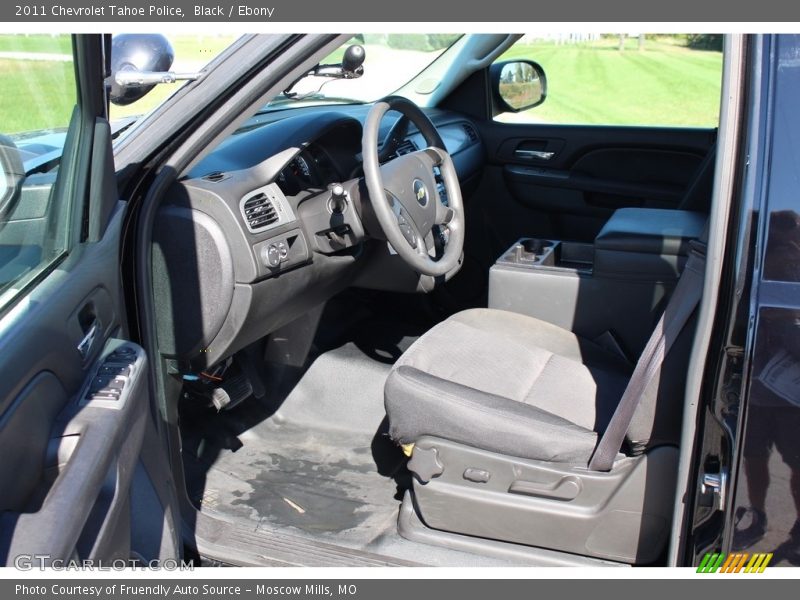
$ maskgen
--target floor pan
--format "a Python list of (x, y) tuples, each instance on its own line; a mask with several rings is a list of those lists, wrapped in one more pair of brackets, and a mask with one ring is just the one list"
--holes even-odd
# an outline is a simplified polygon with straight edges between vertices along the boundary
[(352, 447), (354, 435), (336, 430), (307, 429), (296, 424), (269, 422), (239, 436), (242, 445), (234, 451), (221, 451), (206, 440), (198, 445), (198, 453), (185, 459), (191, 497), (202, 510), (210, 510), (231, 517), (248, 520), (261, 527), (285, 527), (356, 547), (364, 547), (395, 523), (404, 480), (408, 477), (402, 455), (393, 448), (386, 448), (382, 442)]

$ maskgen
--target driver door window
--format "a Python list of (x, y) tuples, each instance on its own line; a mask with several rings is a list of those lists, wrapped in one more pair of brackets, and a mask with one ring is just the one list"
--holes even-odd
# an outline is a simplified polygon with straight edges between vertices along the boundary
[(2, 118), (0, 122), (0, 310), (4, 309), (17, 298), (45, 271), (65, 254), (77, 237), (72, 230), (72, 208), (54, 201), (54, 192), (60, 178), (66, 177), (59, 170), (61, 155), (67, 139), (70, 121), (77, 97), (71, 40), (68, 35), (1, 35), (0, 40), (0, 102)]

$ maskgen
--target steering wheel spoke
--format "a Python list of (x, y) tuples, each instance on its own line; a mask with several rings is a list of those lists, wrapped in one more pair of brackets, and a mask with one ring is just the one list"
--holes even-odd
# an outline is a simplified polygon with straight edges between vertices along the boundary
[[(435, 127), (423, 112), (410, 101), (400, 97), (392, 97), (375, 103), (366, 119), (362, 141), (365, 181), (374, 213), (388, 241), (397, 254), (417, 272), (432, 276), (444, 275), (458, 269), (464, 240), (463, 205), (455, 167)], [(424, 137), (428, 146), (424, 149), (400, 156), (381, 164), (378, 155), (378, 135), (382, 116), (390, 110), (397, 110), (409, 119)], [(436, 225), (448, 228), (448, 240), (443, 250), (437, 246), (433, 230)], [(434, 170), (438, 169), (445, 188), (449, 206), (443, 204)]]
[(399, 203), (395, 202), (393, 207), (398, 227), (403, 237), (409, 246), (422, 256), (428, 256), (431, 245), (432, 238), (432, 231), (429, 230), (427, 233), (423, 233), (414, 221), (403, 209)]
[(417, 154), (430, 162), (431, 169), (434, 167), (438, 167), (442, 165), (448, 155), (446, 151), (436, 146), (429, 146), (421, 150), (417, 151)]
[(399, 206), (395, 211), (395, 216), (397, 223), (397, 225), (403, 237), (410, 247), (416, 249), (418, 246), (421, 237), (412, 219)]
[(450, 207), (446, 206), (440, 201), (437, 204), (437, 210), (436, 215), (435, 224), (439, 226), (446, 227), (455, 220), (455, 213)]

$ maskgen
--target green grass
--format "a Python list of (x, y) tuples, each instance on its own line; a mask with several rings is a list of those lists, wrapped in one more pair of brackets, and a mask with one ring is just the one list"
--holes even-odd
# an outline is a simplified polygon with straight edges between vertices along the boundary
[(177, 60), (186, 59), (184, 60), (208, 62), (223, 50), (232, 44), (239, 36), (237, 35), (222, 35), (218, 36), (202, 35), (181, 35), (179, 36), (169, 36)]
[(63, 54), (72, 54), (71, 35), (48, 35), (40, 34), (20, 35), (4, 34), (0, 36), (0, 52), (16, 51), (19, 52), (33, 52)]
[[(192, 70), (205, 65), (236, 40), (238, 36), (230, 35), (211, 36), (207, 35), (182, 35), (178, 36), (168, 36), (173, 47), (175, 55), (175, 65), (172, 70), (181, 71), (181, 64), (189, 63)], [(184, 84), (180, 82), (175, 84), (165, 84), (156, 87), (140, 100), (128, 106), (119, 106), (111, 105), (110, 110), (110, 120), (114, 120), (122, 117), (145, 114), (160, 104)]]
[(74, 72), (72, 63), (39, 61), (0, 60), (0, 133), (10, 134), (33, 130), (62, 128), (67, 126), (75, 100)]
[(524, 120), (547, 123), (690, 126), (710, 127), (718, 124), (722, 57), (720, 52), (690, 50), (669, 41), (647, 40), (644, 50), (638, 51), (636, 39), (627, 39), (624, 51), (618, 51), (618, 40), (607, 37), (592, 44), (558, 45), (551, 43), (515, 45), (501, 59), (526, 58), (537, 61), (544, 68), (547, 78), (548, 94), (544, 104), (514, 117), (514, 121)]
[[(31, 130), (62, 128), (67, 126), (75, 100), (74, 68), (72, 62), (33, 61), (4, 59), (0, 58), (0, 133), (16, 133)], [(71, 54), (71, 40), (69, 35), (0, 35), (0, 52), (30, 52), (54, 54)]]
[[(71, 62), (62, 62), (0, 58), (0, 133), (17, 133), (25, 131), (66, 127), (76, 98), (73, 66)], [(238, 36), (181, 35), (169, 36), (176, 56), (175, 69), (181, 70), (181, 64), (187, 64), (194, 68), (200, 68), (232, 43)], [(70, 35), (12, 35), (2, 34), (0, 38), (0, 52), (25, 52), (55, 54), (72, 54)], [(112, 106), (110, 110), (111, 119), (147, 113), (174, 92), (181, 84), (158, 86), (138, 102), (124, 107)]]

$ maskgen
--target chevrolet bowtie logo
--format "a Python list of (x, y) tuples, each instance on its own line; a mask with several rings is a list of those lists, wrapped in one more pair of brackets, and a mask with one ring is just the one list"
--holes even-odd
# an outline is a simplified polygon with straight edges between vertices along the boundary
[(415, 195), (417, 202), (423, 207), (427, 205), (428, 198), (427, 197), (427, 190), (423, 182), (419, 179), (415, 179), (413, 182), (413, 191)]

